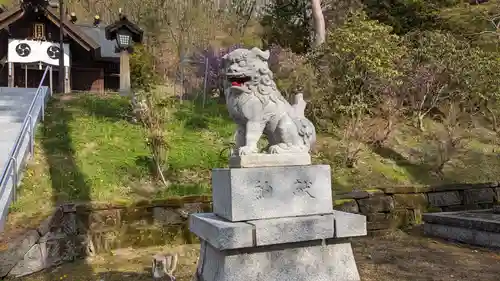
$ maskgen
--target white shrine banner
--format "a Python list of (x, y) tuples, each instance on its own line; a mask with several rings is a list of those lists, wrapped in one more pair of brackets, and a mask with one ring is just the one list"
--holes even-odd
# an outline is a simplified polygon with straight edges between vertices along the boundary
[[(8, 62), (19, 63), (28, 63), (41, 62), (52, 65), (57, 66), (59, 65), (59, 58), (62, 52), (60, 51), (59, 44), (55, 42), (39, 41), (29, 40), (9, 39), (8, 48)], [(70, 52), (68, 44), (64, 44), (64, 66), (70, 66), (70, 60), (69, 56)]]

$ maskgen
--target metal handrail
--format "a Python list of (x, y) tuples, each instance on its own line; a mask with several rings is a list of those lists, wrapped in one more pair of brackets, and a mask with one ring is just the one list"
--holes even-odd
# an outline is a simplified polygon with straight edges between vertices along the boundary
[[(34, 137), (33, 110), (38, 99), (41, 93), (42, 86), (47, 74), (52, 67), (50, 65), (46, 67), (37, 90), (28, 110), (28, 113), (24, 119), (20, 134), (18, 135), (13, 147), (9, 155), (9, 159), (7, 164), (4, 168), (1, 174), (0, 181), (0, 195), (4, 192), (6, 182), (10, 173), (12, 173), (12, 178), (14, 196), (13, 196), (15, 201), (16, 187), (18, 178), (17, 163), (17, 157), (19, 153), (19, 150), (29, 128), (30, 136), (30, 152), (33, 156), (34, 144)], [(45, 101), (42, 101), (41, 106), (41, 116), (42, 122), (44, 119)], [(52, 87), (50, 87), (49, 90), (50, 95), (52, 95)], [(15, 169), (12, 172), (12, 167)], [(50, 85), (52, 82), (50, 80)]]

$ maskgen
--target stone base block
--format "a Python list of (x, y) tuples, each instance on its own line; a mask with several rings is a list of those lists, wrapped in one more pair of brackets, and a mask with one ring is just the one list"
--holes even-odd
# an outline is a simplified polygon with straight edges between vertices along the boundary
[(474, 245), (496, 248), (500, 248), (500, 214), (493, 213), (493, 210), (476, 210), (472, 211), (434, 213), (423, 215), (424, 225), (424, 233), (428, 235), (457, 241)]
[(427, 224), (436, 224), (464, 228), (472, 229), (489, 232), (494, 232), (500, 234), (500, 214), (496, 214), (491, 210), (474, 210), (470, 211), (452, 212), (431, 213), (427, 213), (423, 215), (423, 221)]
[(366, 216), (362, 215), (339, 211), (333, 211), (333, 214), (335, 222), (335, 237), (337, 238), (358, 237), (367, 235), (367, 221)]
[(333, 240), (325, 240), (251, 248), (236, 250), (219, 251), (206, 242), (202, 240), (197, 272), (198, 281), (239, 281), (243, 280), (276, 281), (325, 281), (329, 280), (342, 281), (361, 281), (357, 268), (350, 243)]
[(20, 260), (25, 256), (36, 243), (40, 239), (40, 234), (35, 230), (30, 230), (25, 234), (13, 240), (6, 243), (0, 243), (0, 280), (8, 274), (17, 263)]
[(230, 222), (212, 213), (199, 213), (190, 215), (190, 230), (199, 237), (207, 242), (213, 247), (219, 250), (235, 249), (269, 245), (291, 243), (305, 241), (327, 239), (335, 237), (340, 238), (362, 236), (366, 236), (366, 216), (338, 211), (334, 211), (330, 214), (283, 218), (256, 220), (244, 222)]
[(30, 249), (24, 256), (24, 258), (16, 264), (9, 273), (9, 276), (20, 277), (28, 275), (42, 270), (46, 268), (44, 258), (44, 254), (42, 251), (40, 244), (34, 244)]
[(248, 221), (247, 223), (253, 225), (255, 234), (255, 240), (254, 244), (257, 246), (270, 245), (315, 240), (331, 238), (335, 236), (334, 219), (333, 215), (329, 214), (330, 215), (318, 215), (299, 217), (282, 218), (262, 220)]
[(197, 213), (190, 215), (189, 225), (190, 231), (202, 239), (207, 241), (214, 247), (220, 250), (242, 248), (254, 246), (253, 229), (252, 225), (242, 222), (230, 222), (219, 217), (212, 213)]
[(296, 154), (266, 154), (260, 153), (256, 154), (237, 156), (231, 156), (229, 159), (229, 168), (234, 168), (265, 167), (284, 166), (290, 166), (311, 165), (311, 158), (310, 154), (306, 153)]
[(331, 213), (333, 211), (330, 166), (326, 165), (309, 165), (305, 166), (271, 167), (249, 168), (236, 168), (214, 169), (212, 173), (213, 205), (214, 213), (230, 221), (244, 221), (273, 218), (303, 216)]
[(32, 246), (22, 259), (21, 258), (8, 274), (8, 276), (16, 278), (32, 274), (39, 271), (55, 266), (56, 266), (68, 261), (73, 261), (78, 256), (76, 243), (79, 242), (77, 238), (69, 236), (63, 233), (57, 233), (49, 232), (38, 240), (38, 242)]
[(426, 223), (424, 226), (424, 233), (430, 236), (442, 238), (478, 246), (500, 249), (500, 233), (491, 232), (461, 227), (447, 225), (433, 224)]

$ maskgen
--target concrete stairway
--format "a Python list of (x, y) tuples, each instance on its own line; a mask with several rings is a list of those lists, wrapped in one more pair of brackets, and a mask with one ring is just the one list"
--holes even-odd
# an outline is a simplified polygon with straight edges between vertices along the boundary
[[(36, 125), (40, 117), (45, 104), (49, 96), (49, 89), (45, 87), (40, 88), (40, 93), (36, 96), (37, 88), (12, 88), (0, 87), (0, 233), (2, 232), (10, 203), (15, 195), (16, 188), (21, 179), (22, 171), (25, 165), (26, 159), (30, 156), (31, 130), (35, 131)], [(2, 181), (2, 174), (9, 163), (10, 156), (18, 141), (18, 149), (14, 152), (11, 163), (12, 168), (7, 169), (6, 174)], [(30, 114), (32, 118), (26, 118)], [(29, 107), (33, 104), (33, 107)]]

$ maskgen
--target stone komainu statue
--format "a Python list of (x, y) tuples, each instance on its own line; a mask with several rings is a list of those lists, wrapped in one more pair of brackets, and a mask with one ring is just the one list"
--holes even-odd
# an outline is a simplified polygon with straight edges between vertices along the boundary
[(232, 155), (244, 155), (258, 153), (257, 143), (263, 133), (269, 141), (268, 152), (272, 154), (283, 153), (307, 153), (311, 150), (316, 138), (315, 128), (311, 121), (304, 117), (305, 104), (302, 94), (296, 94), (293, 106), (282, 96), (273, 80), (273, 74), (268, 65), (269, 51), (263, 51), (258, 48), (249, 49), (236, 49), (223, 57), (224, 72), (226, 80), (225, 94), (227, 107), (230, 115), (237, 125), (235, 136), (235, 145)]

